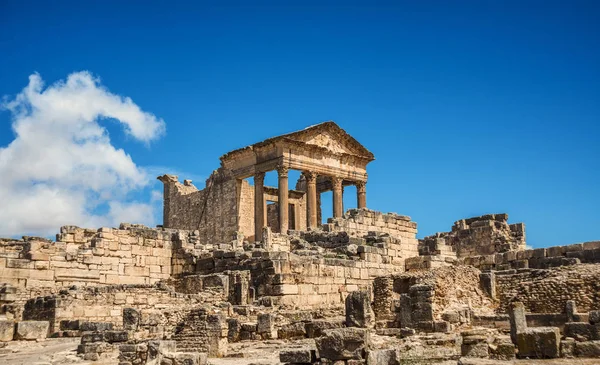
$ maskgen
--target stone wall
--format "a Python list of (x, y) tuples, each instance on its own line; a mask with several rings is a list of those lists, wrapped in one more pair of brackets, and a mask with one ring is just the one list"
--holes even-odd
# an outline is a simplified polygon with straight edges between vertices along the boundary
[(524, 250), (526, 245), (525, 236), (525, 228), (524, 223), (508, 224), (508, 214), (490, 214), (461, 220), (455, 222), (450, 232), (442, 232), (425, 238), (419, 242), (419, 255), (433, 255), (452, 256), (454, 252), (458, 258), (482, 255), (487, 255), (512, 251)]
[[(113, 328), (123, 329), (123, 309), (132, 308), (140, 313), (139, 330), (154, 334), (168, 332), (178, 324), (177, 312), (191, 309), (201, 305), (210, 305), (226, 301), (228, 296), (227, 288), (223, 286), (204, 286), (201, 291), (193, 293), (180, 293), (163, 284), (155, 285), (111, 285), (99, 287), (73, 288), (61, 291), (60, 294), (34, 298), (27, 301), (24, 306), (23, 319), (28, 320), (45, 320), (50, 322), (51, 333), (59, 330), (62, 321), (98, 322), (113, 324)], [(171, 316), (168, 311), (176, 311)]]
[[(238, 228), (239, 214), (249, 210), (249, 197), (251, 188), (248, 182), (243, 180), (236, 180), (229, 171), (221, 168), (212, 173), (206, 181), (206, 189), (198, 190), (188, 179), (182, 185), (174, 175), (164, 175), (157, 178), (164, 183), (164, 202), (163, 219), (165, 228), (183, 229), (187, 230), (198, 231), (203, 243), (212, 244), (231, 241)], [(253, 227), (253, 213), (245, 219), (252, 219), (252, 222), (245, 222), (242, 226)]]
[(386, 214), (367, 209), (351, 209), (346, 212), (342, 218), (330, 218), (327, 224), (323, 225), (323, 230), (327, 232), (345, 232), (351, 237), (363, 238), (370, 237), (390, 237), (385, 240), (387, 244), (385, 255), (392, 257), (400, 257), (404, 259), (409, 257), (418, 256), (417, 224), (411, 221), (409, 216), (403, 216), (393, 213)]
[(281, 305), (291, 307), (307, 307), (336, 306), (343, 305), (345, 296), (352, 291), (369, 288), (373, 279), (391, 272), (403, 272), (403, 266), (390, 263), (383, 263), (383, 259), (380, 254), (373, 253), (368, 260), (361, 260), (358, 255), (356, 260), (348, 259), (304, 256), (288, 252), (270, 252), (256, 250), (252, 252), (230, 251), (217, 251), (210, 257), (198, 259), (197, 272), (204, 274), (224, 272), (228, 270), (248, 270), (250, 274), (250, 283), (251, 289), (262, 304), (269, 305)]
[(578, 309), (584, 312), (600, 309), (600, 265), (587, 264), (567, 266), (546, 269), (527, 269), (500, 271), (495, 272), (497, 296), (500, 302), (499, 313), (505, 313), (510, 302), (519, 301), (523, 303), (527, 311), (533, 313), (564, 313), (566, 302), (572, 299), (577, 305)]
[(483, 270), (495, 270), (500, 271), (504, 270), (532, 268), (537, 269), (542, 269), (561, 266), (575, 265), (581, 263), (600, 263), (600, 240), (576, 244), (518, 251), (510, 251), (498, 254), (467, 257), (458, 261), (463, 264), (474, 266)]
[(464, 266), (448, 266), (433, 269), (395, 274), (376, 278), (373, 283), (374, 301), (374, 310), (377, 320), (386, 322), (387, 326), (396, 327), (402, 326), (424, 329), (430, 331), (434, 330), (436, 323), (447, 319), (446, 315), (472, 311), (478, 315), (484, 314), (492, 315), (496, 306), (493, 299), (486, 293), (481, 284), (480, 277), (480, 271), (476, 268)]
[(27, 237), (22, 241), (8, 240), (0, 241), (0, 277), (2, 281), (17, 287), (30, 289), (38, 287), (62, 288), (72, 285), (123, 284), (150, 284), (170, 277), (172, 273), (172, 253), (187, 244), (190, 233), (172, 230), (154, 229), (132, 225), (122, 225), (120, 229), (110, 228), (103, 228), (92, 230), (69, 226), (62, 227), (55, 242), (48, 240)]

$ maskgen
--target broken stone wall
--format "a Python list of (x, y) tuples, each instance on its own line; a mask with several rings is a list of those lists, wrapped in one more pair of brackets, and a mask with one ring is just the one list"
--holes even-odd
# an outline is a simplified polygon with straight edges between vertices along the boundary
[[(164, 204), (163, 215), (164, 227), (168, 228), (198, 231), (201, 241), (206, 244), (213, 244), (231, 241), (238, 228), (239, 213), (249, 210), (249, 196), (252, 189), (247, 181), (235, 179), (228, 170), (219, 167), (206, 181), (206, 187), (202, 190), (198, 190), (188, 179), (182, 185), (174, 175), (163, 175), (158, 178), (164, 183)], [(252, 220), (252, 222), (246, 221), (240, 222), (244, 228), (253, 226), (253, 212), (246, 218)]]
[[(421, 255), (444, 255), (454, 251), (459, 258), (481, 255), (487, 255), (512, 251), (524, 250), (526, 245), (525, 236), (525, 228), (524, 223), (508, 224), (508, 214), (489, 214), (481, 216), (460, 220), (455, 222), (450, 232), (442, 232), (425, 238), (419, 242), (419, 250)], [(441, 243), (450, 246), (449, 249), (443, 248)]]
[(250, 271), (250, 286), (259, 302), (268, 305), (300, 306), (317, 307), (325, 305), (342, 305), (348, 292), (368, 288), (375, 277), (384, 275), (394, 272), (403, 272), (403, 266), (389, 263), (382, 263), (383, 258), (374, 259), (378, 254), (369, 257), (370, 261), (360, 259), (358, 252), (355, 259), (343, 259), (312, 256), (302, 256), (289, 252), (271, 252), (255, 250), (256, 251), (215, 251), (211, 257), (198, 258), (196, 273), (206, 274), (224, 272), (228, 270)]
[(75, 285), (122, 284), (150, 284), (170, 277), (172, 273), (172, 253), (193, 240), (189, 233), (175, 230), (151, 229), (142, 226), (122, 224), (121, 229), (111, 228), (101, 228), (96, 231), (70, 226), (62, 227), (56, 242), (40, 239), (28, 239), (24, 241), (5, 241), (0, 244), (0, 278), (5, 282), (17, 287), (29, 289), (40, 287), (60, 288)]
[(547, 269), (532, 269), (510, 270), (503, 272), (496, 272), (496, 286), (497, 294), (500, 304), (498, 309), (499, 313), (506, 313), (509, 303), (513, 301), (518, 301), (524, 304), (528, 313), (564, 313), (567, 300), (573, 300), (581, 312), (600, 309), (600, 265), (588, 264), (581, 265), (565, 266)]
[[(459, 313), (467, 308), (477, 314), (494, 314), (494, 308), (497, 306), (481, 286), (480, 277), (480, 271), (476, 268), (464, 266), (448, 266), (427, 270), (414, 271), (377, 278), (374, 282), (374, 310), (378, 320), (390, 320), (397, 311), (400, 318), (403, 310), (407, 310), (411, 318), (417, 307), (420, 308), (421, 318), (416, 318), (417, 322), (438, 321), (444, 319), (444, 313)], [(433, 297), (428, 306), (429, 312), (422, 310), (424, 306), (417, 303), (423, 299), (418, 294), (426, 291), (431, 292)], [(408, 303), (402, 303), (402, 294), (408, 299)], [(425, 313), (431, 313), (429, 318)]]
[(163, 285), (113, 285), (109, 286), (64, 290), (58, 295), (33, 298), (25, 303), (23, 315), (24, 319), (45, 320), (50, 321), (52, 332), (59, 331), (61, 321), (75, 321), (111, 323), (113, 327), (119, 329), (123, 329), (123, 309), (132, 308), (140, 313), (139, 329), (146, 327), (146, 331), (161, 332), (171, 330), (178, 324), (177, 314), (168, 315), (168, 309), (179, 311), (192, 308), (199, 305), (209, 305), (226, 301), (228, 296), (223, 287), (212, 286), (194, 294), (181, 294)]
[(418, 256), (417, 224), (411, 221), (409, 216), (403, 216), (393, 213), (386, 214), (367, 209), (351, 209), (346, 212), (342, 218), (330, 218), (327, 224), (323, 225), (323, 230), (327, 232), (346, 232), (350, 238), (358, 238), (358, 241), (353, 243), (367, 247), (370, 239), (373, 238), (373, 246), (377, 248), (377, 243), (385, 243), (385, 251), (382, 255), (397, 259), (403, 263), (405, 258)]
[(78, 287), (123, 284), (149, 285), (194, 270), (196, 257), (189, 252), (196, 252), (195, 246), (199, 246), (199, 237), (192, 232), (164, 229), (152, 229), (138, 225), (122, 224), (120, 228), (103, 228), (92, 230), (69, 226), (62, 227), (56, 241), (26, 236), (23, 240), (3, 239), (0, 243), (0, 311), (17, 319), (21, 318), (23, 306), (28, 299), (43, 296), (58, 294), (60, 290), (74, 286)]
[(497, 270), (524, 269), (528, 268), (541, 269), (563, 266), (574, 265), (581, 263), (600, 263), (600, 240), (576, 244), (518, 251), (510, 251), (498, 254), (466, 257), (458, 261), (466, 265), (474, 266), (482, 270)]

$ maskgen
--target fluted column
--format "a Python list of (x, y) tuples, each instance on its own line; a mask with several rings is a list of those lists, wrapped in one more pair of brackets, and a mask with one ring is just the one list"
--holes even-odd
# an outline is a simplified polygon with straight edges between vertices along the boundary
[(255, 242), (262, 241), (262, 231), (265, 224), (265, 219), (264, 221), (265, 214), (264, 185), (265, 172), (257, 172), (254, 176), (254, 203), (255, 237)]
[(307, 197), (307, 227), (313, 229), (317, 228), (317, 209), (316, 182), (317, 174), (313, 172), (306, 171), (302, 173), (306, 177)]
[(288, 196), (289, 192), (288, 187), (288, 168), (284, 166), (280, 166), (277, 168), (278, 174), (278, 193), (279, 215), (279, 219), (280, 233), (287, 234), (288, 228), (289, 219), (288, 208)]
[(356, 183), (357, 197), (357, 208), (366, 208), (366, 182), (364, 181), (360, 181)]
[(343, 190), (342, 183), (343, 179), (340, 177), (332, 177), (331, 182), (332, 180), (333, 192), (333, 217), (336, 218), (342, 217), (343, 213)]

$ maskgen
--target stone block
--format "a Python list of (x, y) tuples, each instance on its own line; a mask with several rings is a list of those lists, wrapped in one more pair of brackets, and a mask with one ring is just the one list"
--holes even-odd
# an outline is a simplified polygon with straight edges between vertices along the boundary
[(502, 342), (497, 344), (490, 344), (489, 346), (490, 358), (505, 361), (509, 361), (515, 358), (515, 344), (508, 342)]
[(561, 357), (566, 358), (570, 358), (574, 357), (575, 344), (575, 340), (571, 338), (567, 338), (563, 340), (562, 340), (560, 344), (560, 351)]
[(392, 349), (387, 349), (383, 350), (372, 350), (368, 351), (367, 355), (367, 359), (366, 361), (367, 365), (399, 365), (400, 363), (397, 357), (396, 351)]
[(316, 320), (305, 323), (306, 337), (310, 338), (314, 338), (319, 337), (323, 335), (325, 330), (333, 329), (338, 328), (342, 328), (343, 324), (344, 323), (337, 321), (320, 320)]
[(300, 322), (296, 322), (294, 323), (288, 324), (281, 326), (277, 332), (277, 337), (281, 339), (298, 339), (306, 337), (306, 331), (304, 323)]
[(277, 331), (275, 325), (276, 319), (274, 314), (270, 313), (259, 313), (257, 319), (257, 332), (265, 339), (273, 339), (277, 338)]
[(524, 357), (535, 358), (555, 358), (560, 356), (560, 333), (558, 327), (537, 327), (535, 328), (528, 328), (523, 332), (517, 333), (517, 340), (518, 356), (522, 358)]
[(371, 298), (368, 291), (356, 291), (350, 293), (346, 298), (345, 303), (346, 325), (348, 327), (357, 327), (368, 328), (373, 327), (375, 318), (371, 305)]
[(0, 322), (0, 342), (5, 342), (12, 341), (14, 337), (15, 327), (14, 321), (4, 320)]
[(336, 360), (363, 359), (369, 344), (369, 333), (367, 329), (354, 328), (347, 328), (328, 330), (325, 331), (324, 336), (315, 339), (317, 349), (321, 358), (336, 361)]
[(578, 341), (588, 341), (594, 339), (594, 331), (595, 327), (587, 322), (569, 322), (565, 324), (564, 329), (564, 333), (565, 337), (569, 337), (574, 338)]
[(589, 311), (589, 323), (592, 324), (600, 324), (600, 310)]
[(463, 343), (461, 346), (461, 352), (462, 356), (469, 357), (485, 358), (489, 357), (489, 347), (487, 342), (483, 341), (484, 342)]
[(283, 363), (306, 363), (310, 364), (316, 361), (315, 351), (308, 349), (294, 349), (292, 350), (285, 350), (280, 352), (279, 357), (279, 361)]
[(574, 354), (576, 357), (595, 358), (600, 357), (600, 341), (587, 341), (583, 342), (575, 342), (574, 349)]
[(140, 322), (141, 315), (139, 311), (133, 308), (124, 308), (123, 311), (123, 328), (126, 330), (137, 330), (138, 327)]
[[(81, 331), (104, 331), (111, 330), (113, 329), (113, 325), (112, 323), (100, 322), (80, 322), (79, 324), (79, 328), (77, 328)], [(62, 321), (61, 324), (62, 326)]]
[(17, 323), (15, 335), (15, 339), (20, 340), (42, 340), (46, 338), (48, 334), (49, 326), (49, 322), (45, 321), (22, 321)]

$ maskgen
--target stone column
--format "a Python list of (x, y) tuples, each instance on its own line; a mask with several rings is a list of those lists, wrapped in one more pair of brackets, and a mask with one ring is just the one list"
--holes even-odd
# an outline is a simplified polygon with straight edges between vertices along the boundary
[(331, 181), (333, 186), (333, 217), (336, 218), (342, 217), (343, 213), (343, 190), (342, 183), (343, 179), (340, 177), (332, 177)]
[(254, 209), (255, 231), (255, 242), (262, 241), (262, 232), (265, 225), (265, 219), (264, 221), (265, 214), (264, 210), (265, 206), (264, 195), (264, 184), (265, 172), (257, 172), (254, 177)]
[(288, 168), (284, 166), (280, 166), (277, 168), (278, 174), (278, 193), (279, 215), (280, 233), (287, 234), (288, 228), (289, 219), (288, 210), (288, 196), (289, 192), (288, 187)]
[(366, 182), (362, 181), (360, 181), (356, 183), (357, 197), (357, 208), (366, 208)]
[(307, 172), (309, 171), (303, 173), (306, 179), (307, 195), (307, 227), (313, 229), (317, 228), (317, 201), (316, 182), (317, 174), (313, 172)]

